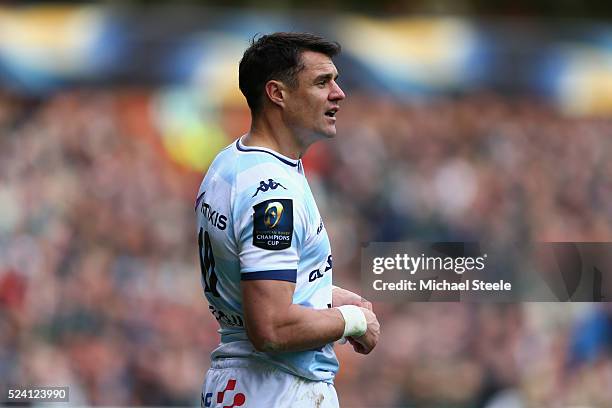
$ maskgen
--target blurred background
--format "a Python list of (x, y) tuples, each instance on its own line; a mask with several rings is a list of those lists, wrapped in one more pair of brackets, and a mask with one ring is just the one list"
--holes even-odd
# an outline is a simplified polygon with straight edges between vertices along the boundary
[[(200, 287), (193, 203), (201, 179), (216, 153), (248, 130), (250, 115), (237, 85), (237, 64), (252, 35), (277, 31), (312, 31), (341, 42), (344, 51), (336, 60), (347, 99), (339, 115), (337, 140), (313, 145), (303, 162), (333, 244), (335, 284), (359, 292), (360, 245), (369, 241), (477, 240), (503, 243), (612, 240), (612, 56), (612, 6), (575, 2), (476, 1), (356, 2), (275, 1), (255, 7), (255, 1), (232, 1), (218, 5), (107, 2), (95, 5), (57, 5), (9, 2), (0, 7), (0, 390), (9, 385), (69, 385), (72, 404), (116, 406), (199, 406), (201, 383), (219, 337)], [(378, 348), (365, 358), (344, 345), (335, 347), (342, 364), (336, 383), (342, 407), (612, 407), (612, 307), (606, 304), (533, 303), (513, 304), (416, 303), (402, 305), (375, 303), (383, 333)]]

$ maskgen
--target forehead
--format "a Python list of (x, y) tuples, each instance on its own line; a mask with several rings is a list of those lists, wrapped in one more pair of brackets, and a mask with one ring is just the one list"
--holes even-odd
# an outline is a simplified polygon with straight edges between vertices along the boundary
[(300, 75), (307, 77), (315, 77), (324, 74), (331, 74), (335, 76), (338, 72), (330, 57), (321, 53), (310, 51), (304, 51), (301, 56), (301, 61), (304, 67), (300, 72)]

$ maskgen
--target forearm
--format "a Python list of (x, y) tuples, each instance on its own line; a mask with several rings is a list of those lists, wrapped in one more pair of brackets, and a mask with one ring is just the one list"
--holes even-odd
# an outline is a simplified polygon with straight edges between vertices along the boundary
[(308, 308), (298, 305), (292, 304), (284, 311), (270, 311), (267, 325), (258, 329), (255, 333), (247, 328), (251, 340), (257, 349), (270, 352), (280, 352), (299, 351), (317, 348), (342, 338), (345, 326), (344, 318), (337, 308), (318, 310)]
[(357, 306), (348, 305), (335, 308), (314, 309), (298, 305), (293, 303), (293, 297), (295, 284), (287, 281), (273, 280), (242, 280), (241, 285), (243, 302), (242, 307), (246, 324), (247, 334), (254, 347), (259, 351), (276, 352), (299, 351), (319, 348), (344, 336), (350, 336), (364, 333), (368, 325), (365, 316)]

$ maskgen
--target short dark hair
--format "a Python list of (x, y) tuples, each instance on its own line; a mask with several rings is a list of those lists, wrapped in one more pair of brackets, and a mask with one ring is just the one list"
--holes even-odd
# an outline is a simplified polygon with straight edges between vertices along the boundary
[(324, 54), (331, 58), (340, 53), (341, 47), (339, 43), (326, 40), (314, 34), (303, 33), (278, 32), (268, 35), (264, 35), (257, 39), (257, 35), (252, 39), (249, 47), (244, 53), (239, 65), (239, 88), (245, 97), (253, 115), (258, 114), (262, 107), (264, 87), (268, 81), (274, 79), (282, 81), (292, 87), (297, 86), (297, 74), (304, 68), (300, 55), (305, 51), (312, 51)]

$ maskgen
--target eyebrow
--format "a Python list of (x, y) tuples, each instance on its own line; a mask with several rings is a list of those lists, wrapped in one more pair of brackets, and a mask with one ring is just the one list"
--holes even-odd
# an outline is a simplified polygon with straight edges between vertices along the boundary
[(317, 76), (314, 81), (315, 83), (321, 81), (319, 80), (328, 79), (332, 79), (336, 80), (340, 77), (339, 76), (337, 73), (335, 76), (331, 73), (326, 73), (328, 74), (322, 74)]

